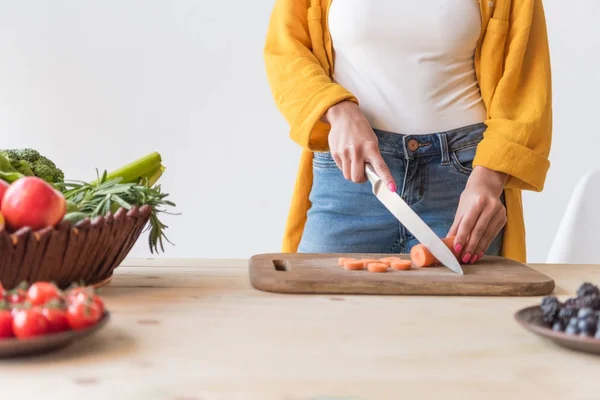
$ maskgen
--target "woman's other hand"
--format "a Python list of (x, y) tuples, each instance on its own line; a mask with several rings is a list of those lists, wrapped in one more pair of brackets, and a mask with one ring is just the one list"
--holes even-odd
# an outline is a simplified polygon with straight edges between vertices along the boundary
[(333, 106), (326, 112), (323, 118), (331, 127), (328, 139), (331, 154), (337, 165), (343, 173), (345, 179), (358, 183), (365, 182), (365, 163), (371, 164), (378, 175), (392, 192), (396, 192), (396, 184), (390, 171), (379, 151), (377, 138), (370, 125), (356, 103), (345, 101)]
[(481, 258), (492, 242), (506, 224), (507, 219), (506, 210), (500, 199), (507, 178), (506, 174), (494, 171), (477, 165), (473, 170), (465, 188), (461, 195), (454, 222), (449, 232), (448, 236), (457, 236), (454, 243), (456, 252), (460, 254), (461, 262), (472, 263)]

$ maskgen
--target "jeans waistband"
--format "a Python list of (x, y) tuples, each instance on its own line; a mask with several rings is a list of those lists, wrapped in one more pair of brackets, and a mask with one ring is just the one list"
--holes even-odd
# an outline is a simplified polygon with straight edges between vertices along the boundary
[(483, 133), (487, 127), (484, 123), (480, 123), (448, 131), (436, 133), (419, 135), (403, 134), (392, 133), (376, 129), (374, 131), (378, 139), (381, 151), (396, 153), (403, 155), (405, 159), (411, 159), (415, 157), (441, 155), (442, 160), (449, 158), (449, 153), (465, 148), (476, 146), (483, 138)]

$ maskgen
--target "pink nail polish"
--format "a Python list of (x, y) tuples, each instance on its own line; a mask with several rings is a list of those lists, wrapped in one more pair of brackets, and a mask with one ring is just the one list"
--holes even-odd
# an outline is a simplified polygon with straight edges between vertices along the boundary
[(470, 263), (470, 264), (474, 264), (478, 259), (478, 256), (476, 255), (474, 255), (471, 260)]
[(397, 189), (395, 183), (391, 182), (388, 185), (389, 190), (392, 192), (396, 192)]
[(455, 251), (456, 253), (460, 253), (462, 251), (463, 247), (463, 245), (461, 244), (457, 244), (455, 247)]
[(484, 254), (484, 252), (481, 252), (478, 256), (477, 258), (479, 259), (483, 258)]
[(462, 258), (463, 263), (468, 263), (471, 258), (471, 254), (470, 253), (466, 253), (463, 258), (463, 260)]

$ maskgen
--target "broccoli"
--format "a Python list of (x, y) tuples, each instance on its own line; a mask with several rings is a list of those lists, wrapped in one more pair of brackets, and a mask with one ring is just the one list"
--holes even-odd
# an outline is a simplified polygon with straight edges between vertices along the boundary
[(15, 169), (24, 175), (29, 176), (34, 175), (50, 183), (60, 183), (64, 182), (64, 172), (56, 166), (52, 161), (42, 155), (36, 150), (29, 148), (23, 149), (10, 149), (0, 150), (0, 154), (10, 161), (10, 162)]

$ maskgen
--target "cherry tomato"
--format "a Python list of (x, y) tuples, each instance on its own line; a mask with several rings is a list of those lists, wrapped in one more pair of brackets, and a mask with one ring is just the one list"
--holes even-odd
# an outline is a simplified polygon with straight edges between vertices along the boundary
[(62, 297), (61, 293), (57, 287), (53, 284), (49, 282), (37, 282), (32, 284), (27, 293), (27, 299), (32, 305), (36, 306), (41, 306), (53, 300), (57, 300)]
[(27, 293), (25, 290), (21, 289), (14, 289), (16, 290), (9, 291), (6, 297), (10, 304), (19, 304), (23, 303), (26, 299), (27, 297)]
[(68, 295), (68, 300), (70, 304), (85, 303), (87, 304), (92, 303), (99, 307), (100, 315), (104, 315), (105, 307), (104, 302), (101, 297), (94, 293), (93, 289), (80, 287), (72, 290)]
[(95, 303), (78, 302), (70, 305), (67, 310), (67, 318), (70, 326), (73, 330), (82, 329), (93, 325), (98, 322), (102, 315), (98, 307)]
[(100, 296), (96, 295), (93, 295), (93, 303), (98, 307), (101, 317), (104, 313), (105, 309), (104, 303)]
[(0, 310), (0, 339), (5, 338), (9, 338), (14, 337), (13, 329), (12, 325), (13, 319), (11, 312), (8, 310)]
[(92, 290), (86, 287), (77, 287), (68, 291), (67, 295), (67, 299), (69, 303), (83, 302), (93, 294)]
[(56, 333), (70, 329), (69, 328), (69, 323), (66, 314), (65, 310), (58, 308), (46, 307), (41, 310), (44, 316), (48, 323), (48, 333)]
[(46, 334), (48, 331), (48, 322), (39, 308), (32, 308), (30, 309), (22, 309), (15, 313), (13, 320), (13, 330), (16, 337), (22, 339)]

